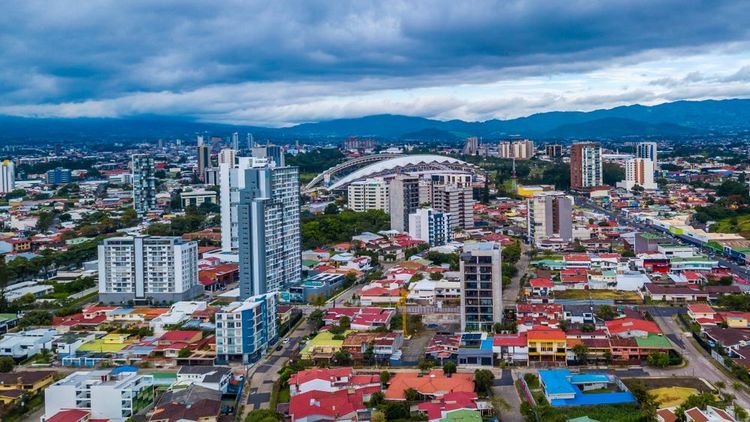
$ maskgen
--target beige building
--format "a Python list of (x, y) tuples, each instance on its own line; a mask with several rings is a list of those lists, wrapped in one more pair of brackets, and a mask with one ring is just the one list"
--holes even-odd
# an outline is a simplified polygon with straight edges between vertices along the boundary
[(380, 178), (373, 178), (354, 182), (348, 186), (348, 194), (347, 199), (349, 209), (359, 212), (363, 212), (369, 210), (381, 210), (387, 213), (389, 212), (389, 187), (387, 182)]

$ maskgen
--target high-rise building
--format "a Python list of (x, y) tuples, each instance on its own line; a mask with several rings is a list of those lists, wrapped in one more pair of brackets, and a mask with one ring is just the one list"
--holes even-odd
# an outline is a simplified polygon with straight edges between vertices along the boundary
[(452, 240), (452, 220), (453, 216), (449, 213), (438, 212), (431, 208), (421, 208), (409, 216), (409, 234), (411, 238), (422, 240), (426, 242), (431, 246), (440, 246), (444, 245)]
[(343, 146), (345, 150), (370, 150), (376, 147), (376, 142), (372, 139), (366, 138), (348, 137), (344, 142)]
[(573, 197), (557, 191), (537, 192), (527, 199), (527, 238), (530, 243), (536, 243), (544, 239), (554, 237), (558, 237), (566, 241), (572, 241), (572, 211), (574, 202)]
[(347, 198), (348, 208), (354, 211), (359, 212), (370, 210), (381, 210), (387, 213), (389, 212), (389, 185), (383, 178), (373, 178), (364, 180), (356, 181), (350, 184), (347, 189)]
[(470, 137), (465, 140), (465, 144), (463, 150), (463, 155), (477, 155), (479, 148), (479, 139), (476, 137)]
[(239, 134), (238, 132), (234, 132), (233, 134), (232, 132), (231, 143), (231, 148), (236, 151), (239, 150)]
[(625, 179), (617, 184), (617, 186), (628, 190), (632, 190), (637, 185), (646, 190), (655, 190), (657, 187), (654, 181), (654, 161), (647, 158), (634, 158), (626, 160), (625, 164)]
[(197, 147), (198, 165), (198, 176), (201, 181), (205, 181), (205, 170), (211, 167), (210, 154), (210, 146), (203, 144)]
[(507, 141), (500, 142), (498, 145), (498, 156), (501, 158), (529, 159), (534, 155), (535, 151), (533, 141), (529, 140), (520, 140), (511, 142)]
[(0, 164), (0, 193), (7, 193), (12, 192), (15, 188), (15, 170), (13, 161), (5, 159)]
[(502, 294), (501, 249), (499, 244), (490, 242), (479, 242), (475, 243), (465, 243), (459, 261), (461, 280), (461, 299), (460, 303), (461, 319), (461, 327), (463, 331), (482, 331), (491, 332), (495, 323), (502, 322), (503, 311)]
[(405, 175), (398, 175), (389, 182), (389, 208), (391, 219), (391, 229), (403, 232), (408, 232), (409, 228), (409, 214), (415, 212), (419, 206), (419, 181), (418, 177)]
[(230, 304), (215, 314), (216, 359), (223, 363), (240, 358), (245, 365), (256, 361), (266, 354), (269, 346), (277, 341), (278, 337), (276, 293), (268, 293), (247, 298), (243, 301)]
[(299, 175), (297, 167), (275, 167), (268, 165), (262, 167), (250, 167), (239, 175), (244, 179), (243, 186), (239, 191), (239, 200), (237, 207), (240, 277), (240, 298), (243, 299), (261, 294), (278, 291), (288, 286), (301, 283), (301, 254), (299, 184)]
[(432, 192), (432, 207), (437, 211), (452, 214), (452, 229), (460, 228), (467, 229), (474, 227), (473, 208), (475, 201), (473, 198), (473, 189), (470, 187), (461, 187), (449, 184), (442, 185), (434, 184)]
[[(236, 251), (239, 246), (239, 242), (237, 208), (240, 198), (239, 191), (245, 187), (244, 171), (252, 167), (256, 161), (261, 161), (257, 164), (262, 166), (264, 161), (260, 160), (256, 160), (251, 157), (233, 157), (234, 153), (224, 152), (233, 150), (223, 150), (224, 157), (219, 166), (221, 220), (222, 250), (226, 252)], [(231, 161), (228, 156), (232, 156)]]
[(563, 149), (562, 145), (558, 144), (549, 144), (545, 146), (545, 151), (546, 155), (550, 158), (558, 158), (562, 156), (563, 154)]
[(134, 208), (138, 215), (142, 215), (155, 208), (156, 202), (156, 186), (154, 166), (154, 160), (152, 156), (144, 154), (133, 154), (131, 163), (132, 169), (133, 203)]
[(603, 185), (602, 154), (600, 145), (595, 143), (576, 143), (571, 146), (570, 159), (570, 179), (571, 189), (578, 190), (584, 190)]
[(72, 173), (70, 169), (60, 167), (55, 168), (47, 171), (45, 177), (48, 184), (58, 185), (63, 184), (71, 183), (72, 179)]
[(641, 142), (636, 145), (636, 153), (635, 157), (638, 158), (650, 159), (653, 163), (654, 167), (657, 167), (658, 163), (657, 150), (657, 142)]
[(173, 302), (192, 299), (200, 295), (203, 290), (198, 281), (198, 247), (196, 242), (183, 240), (179, 237), (143, 236), (135, 237), (129, 236), (105, 239), (98, 247), (99, 285), (99, 300), (104, 303), (125, 303), (130, 301), (141, 302)]
[(218, 156), (218, 160), (219, 166), (225, 163), (230, 165), (234, 165), (236, 161), (237, 151), (238, 150), (227, 148), (221, 150)]
[(259, 158), (268, 159), (269, 162), (273, 162), (276, 167), (285, 167), (284, 151), (282, 147), (274, 145), (267, 145), (265, 146), (257, 146), (252, 148), (252, 156), (255, 158)]

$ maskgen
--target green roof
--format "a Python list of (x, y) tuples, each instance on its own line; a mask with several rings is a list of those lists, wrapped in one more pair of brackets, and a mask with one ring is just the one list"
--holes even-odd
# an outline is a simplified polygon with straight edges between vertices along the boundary
[(78, 350), (85, 352), (112, 353), (120, 351), (127, 346), (123, 343), (105, 343), (103, 339), (96, 339), (80, 346)]
[(175, 372), (154, 372), (152, 374), (155, 379), (176, 379), (177, 375)]
[(319, 263), (319, 261), (310, 259), (303, 259), (302, 261), (302, 265), (308, 267), (310, 267), (314, 266)]
[(1, 313), (0, 316), (0, 321), (11, 321), (13, 320), (18, 319), (17, 315), (12, 313)]
[(440, 421), (451, 421), (455, 422), (459, 421), (464, 422), (481, 422), (482, 418), (480, 412), (476, 410), (468, 409), (461, 409), (457, 410), (448, 412), (445, 418), (440, 419)]
[(658, 234), (650, 233), (640, 233), (640, 235), (642, 238), (649, 239), (660, 239), (665, 237), (663, 236)]
[(635, 339), (639, 347), (652, 348), (671, 348), (671, 344), (669, 340), (664, 336), (659, 334), (649, 333), (648, 337), (636, 337)]
[(583, 417), (580, 417), (572, 419), (568, 419), (567, 422), (599, 422), (598, 420), (590, 418), (591, 417), (585, 416), (581, 416)]

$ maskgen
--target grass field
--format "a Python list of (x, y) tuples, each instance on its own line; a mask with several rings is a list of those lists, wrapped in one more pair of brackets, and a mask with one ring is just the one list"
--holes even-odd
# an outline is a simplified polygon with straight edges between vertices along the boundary
[(746, 238), (750, 238), (750, 214), (735, 216), (726, 218), (720, 220), (710, 227), (712, 232), (727, 233), (738, 233)]
[(599, 299), (604, 300), (608, 299), (613, 300), (617, 299), (622, 300), (635, 301), (639, 302), (642, 301), (640, 295), (634, 292), (630, 292), (610, 290), (596, 290), (571, 289), (563, 291), (555, 291), (555, 297), (559, 299)]
[(648, 391), (655, 396), (661, 407), (675, 407), (681, 405), (690, 395), (699, 394), (698, 390), (694, 388), (673, 386), (675, 387), (666, 387), (649, 390)]

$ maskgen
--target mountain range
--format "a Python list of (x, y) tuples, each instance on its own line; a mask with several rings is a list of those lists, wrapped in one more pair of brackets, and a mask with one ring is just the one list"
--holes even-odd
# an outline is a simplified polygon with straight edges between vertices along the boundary
[(225, 136), (234, 131), (251, 132), (261, 139), (316, 138), (340, 138), (350, 136), (366, 136), (389, 139), (429, 141), (451, 141), (470, 136), (493, 138), (520, 136), (542, 139), (606, 139), (628, 137), (673, 137), (715, 134), (733, 134), (750, 131), (750, 99), (731, 99), (727, 100), (679, 101), (650, 106), (633, 105), (583, 112), (546, 112), (509, 120), (494, 119), (480, 122), (457, 120), (444, 121), (412, 116), (385, 114), (301, 124), (285, 128), (274, 128), (208, 123), (161, 116), (135, 116), (127, 118), (33, 118), (0, 116), (0, 139), (47, 139), (70, 137), (100, 139), (143, 139), (165, 137), (191, 137), (199, 131)]

